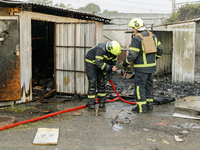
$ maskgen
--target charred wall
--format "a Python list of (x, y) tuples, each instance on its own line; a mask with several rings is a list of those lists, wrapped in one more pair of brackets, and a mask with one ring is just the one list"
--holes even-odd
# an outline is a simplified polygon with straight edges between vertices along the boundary
[(0, 21), (1, 29), (1, 35), (0, 35), (3, 40), (0, 43), (0, 57), (1, 55), (0, 62), (0, 101), (11, 100), (19, 100), (20, 98), (20, 65), (18, 52), (19, 46), (19, 29), (18, 22), (16, 21), (12, 21), (6, 20), (8, 21)]

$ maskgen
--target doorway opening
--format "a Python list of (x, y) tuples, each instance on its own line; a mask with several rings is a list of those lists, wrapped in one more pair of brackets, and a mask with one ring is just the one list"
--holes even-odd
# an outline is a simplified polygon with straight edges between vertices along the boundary
[(38, 21), (32, 20), (31, 24), (32, 28), (32, 77), (33, 97), (33, 99), (39, 97), (44, 96), (44, 94), (54, 90), (54, 45), (55, 23), (51, 22), (42, 21)]

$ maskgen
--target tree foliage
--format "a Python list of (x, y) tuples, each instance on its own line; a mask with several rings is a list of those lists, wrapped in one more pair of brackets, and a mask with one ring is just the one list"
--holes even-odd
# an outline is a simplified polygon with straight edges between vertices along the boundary
[(52, 5), (52, 1), (50, 0), (28, 0), (29, 4), (30, 3), (42, 4), (47, 5)]
[(78, 8), (78, 10), (82, 10), (91, 11), (95, 13), (97, 13), (101, 12), (101, 10), (99, 6), (94, 3), (90, 3), (84, 7), (83, 7)]
[(102, 12), (105, 13), (119, 13), (119, 12), (115, 10), (113, 11), (109, 11), (106, 9)]
[(181, 21), (189, 20), (197, 18), (200, 18), (200, 3), (196, 3), (198, 4), (187, 4), (181, 7), (176, 13), (172, 13), (172, 15), (167, 21), (166, 19), (166, 23), (169, 23)]
[(58, 4), (56, 2), (55, 6), (69, 9), (73, 9), (71, 6), (71, 4), (68, 4), (66, 5), (62, 3)]

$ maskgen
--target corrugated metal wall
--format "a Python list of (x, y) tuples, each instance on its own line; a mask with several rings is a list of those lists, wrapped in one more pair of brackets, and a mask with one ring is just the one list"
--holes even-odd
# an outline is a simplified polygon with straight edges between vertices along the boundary
[(96, 33), (95, 23), (59, 23), (58, 25), (57, 23), (56, 34), (56, 78), (57, 92), (72, 94), (87, 94), (87, 81), (85, 72), (85, 68), (84, 59), (86, 54), (89, 49), (95, 45), (95, 41)]
[[(194, 78), (195, 66), (195, 51), (196, 42), (195, 44), (196, 36), (196, 22), (192, 21), (188, 22), (184, 22), (170, 25), (165, 25), (155, 26), (154, 29), (158, 35), (161, 33), (164, 38), (160, 37), (163, 44), (168, 42), (172, 40), (173, 41), (172, 52), (172, 82), (175, 83), (179, 83), (183, 82), (188, 83), (194, 83), (195, 77)], [(172, 35), (173, 35), (172, 39), (165, 37), (164, 36), (169, 31), (173, 33)], [(161, 62), (165, 63), (165, 60)]]
[(200, 26), (199, 22), (197, 23), (196, 24), (196, 34), (195, 41), (196, 39), (195, 43), (195, 47), (196, 45), (195, 50), (195, 81), (200, 82), (200, 64), (199, 66), (200, 62), (200, 41), (199, 43), (200, 39)]
[(192, 23), (187, 23), (179, 24), (171, 26), (173, 28), (173, 32), (174, 36), (173, 40), (174, 46), (173, 55), (172, 78), (172, 82), (187, 82), (194, 83), (194, 79), (195, 59), (195, 39), (196, 27), (196, 23), (194, 22), (190, 22)]
[[(90, 21), (71, 18), (55, 16), (53, 15), (44, 14), (25, 11), (20, 13), (19, 12), (20, 20), (20, 63), (21, 71), (20, 69), (21, 100), (17, 102), (21, 103), (32, 100), (32, 69), (31, 56), (32, 52), (31, 43), (31, 20), (36, 20), (52, 22), (58, 23), (57, 38), (64, 39), (68, 39), (59, 41), (57, 39), (57, 44), (63, 45), (58, 48), (55, 55), (59, 55), (58, 56), (59, 61), (55, 62), (58, 64), (56, 64), (58, 75), (56, 79), (57, 85), (57, 91), (60, 92), (73, 93), (71, 94), (77, 93), (86, 94), (87, 88), (87, 78), (84, 72), (84, 53), (86, 52), (98, 42), (102, 42), (103, 36), (103, 23), (99, 22)], [(77, 84), (72, 84), (73, 81)], [(59, 71), (65, 69), (65, 71)]]

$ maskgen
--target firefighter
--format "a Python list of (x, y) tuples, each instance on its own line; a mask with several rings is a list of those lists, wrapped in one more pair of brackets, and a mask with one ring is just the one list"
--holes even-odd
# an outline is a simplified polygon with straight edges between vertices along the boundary
[[(131, 62), (134, 62), (133, 66), (135, 74), (134, 77), (135, 90), (137, 106), (132, 109), (132, 110), (137, 112), (140, 113), (146, 113), (148, 109), (148, 111), (152, 111), (153, 109), (153, 105), (152, 86), (153, 82), (154, 72), (156, 72), (156, 59), (160, 58), (163, 52), (163, 47), (160, 41), (158, 40), (156, 35), (150, 32), (146, 30), (146, 28), (143, 22), (144, 21), (139, 18), (133, 18), (129, 23), (129, 27), (133, 27), (132, 28), (134, 35), (134, 36), (132, 36), (131, 44), (129, 49), (129, 53), (125, 60), (123, 62), (122, 66), (126, 68)], [(144, 37), (150, 36), (150, 33), (151, 33), (152, 37), (151, 38), (153, 45), (155, 48), (157, 52), (149, 53), (145, 53), (143, 40), (140, 36), (136, 36), (139, 33)], [(153, 41), (152, 39), (153, 36)]]
[[(106, 100), (105, 83), (105, 77), (106, 73), (111, 73), (117, 70), (116, 64), (117, 58), (117, 54), (118, 56), (121, 52), (121, 48), (120, 44), (116, 41), (113, 41), (105, 43), (100, 43), (97, 45), (91, 48), (87, 53), (85, 57), (86, 73), (88, 80), (89, 84), (88, 89), (88, 99), (87, 104), (89, 109), (94, 109), (95, 103), (96, 105), (95, 99), (97, 95), (98, 98), (99, 107), (101, 108), (105, 107)], [(96, 90), (97, 88), (97, 92), (96, 94)]]

